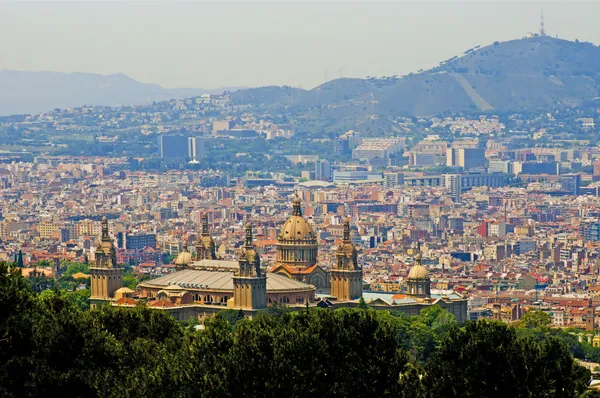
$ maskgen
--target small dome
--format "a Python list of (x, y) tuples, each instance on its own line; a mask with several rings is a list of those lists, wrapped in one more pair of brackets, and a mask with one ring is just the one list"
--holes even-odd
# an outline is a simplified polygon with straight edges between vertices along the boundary
[(183, 252), (180, 252), (175, 261), (176, 266), (177, 265), (188, 265), (192, 260), (192, 255), (190, 252), (186, 251), (181, 251)]
[(408, 279), (425, 279), (429, 277), (429, 273), (427, 269), (425, 267), (420, 264), (415, 264), (410, 270), (408, 277)]

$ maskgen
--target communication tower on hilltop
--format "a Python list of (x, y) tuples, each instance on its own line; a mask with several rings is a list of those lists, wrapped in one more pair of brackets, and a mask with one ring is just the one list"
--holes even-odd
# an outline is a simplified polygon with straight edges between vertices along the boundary
[(542, 8), (541, 15), (540, 27), (540, 31), (539, 35), (542, 37), (546, 36), (546, 33), (544, 25), (543, 9)]

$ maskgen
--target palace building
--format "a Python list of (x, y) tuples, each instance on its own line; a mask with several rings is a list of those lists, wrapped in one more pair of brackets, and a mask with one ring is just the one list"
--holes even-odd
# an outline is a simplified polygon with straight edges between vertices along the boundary
[(108, 232), (108, 222), (103, 219), (101, 241), (97, 248), (95, 264), (91, 267), (92, 285), (91, 303), (94, 307), (102, 303), (123, 306), (135, 306), (141, 301), (152, 308), (167, 311), (177, 319), (183, 320), (191, 317), (201, 319), (226, 309), (237, 309), (249, 317), (275, 303), (298, 308), (308, 306), (333, 307), (357, 307), (361, 298), (370, 306), (376, 309), (401, 311), (414, 316), (427, 306), (438, 305), (453, 313), (459, 323), (466, 320), (467, 300), (455, 292), (431, 292), (429, 273), (422, 264), (420, 250), (406, 280), (406, 293), (387, 293), (363, 291), (363, 271), (358, 259), (358, 251), (351, 238), (349, 218), (344, 221), (342, 239), (335, 253), (335, 261), (328, 272), (318, 264), (318, 240), (312, 227), (302, 215), (301, 202), (297, 196), (293, 201), (293, 214), (282, 227), (278, 237), (276, 262), (269, 272), (261, 263), (260, 255), (255, 248), (251, 223), (245, 224), (245, 240), (234, 261), (218, 259), (215, 250), (215, 243), (209, 232), (207, 216), (203, 216), (202, 233), (197, 242), (195, 255), (189, 252), (186, 243), (175, 261), (176, 271), (147, 281), (141, 282), (135, 292), (122, 286), (122, 269), (116, 265), (116, 251)]

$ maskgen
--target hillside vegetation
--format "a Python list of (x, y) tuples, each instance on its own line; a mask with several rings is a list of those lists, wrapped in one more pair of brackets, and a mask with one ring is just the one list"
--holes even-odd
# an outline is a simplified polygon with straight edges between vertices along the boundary
[(310, 90), (291, 88), (268, 87), (243, 90), (233, 93), (234, 101), (270, 108), (334, 118), (361, 118), (365, 115), (392, 116), (428, 116), (446, 113), (536, 110), (552, 105), (576, 106), (597, 96), (600, 79), (600, 48), (590, 43), (574, 42), (546, 37), (536, 37), (492, 44), (481, 48), (467, 50), (462, 56), (441, 62), (439, 66), (426, 71), (401, 77), (358, 79), (337, 79)]

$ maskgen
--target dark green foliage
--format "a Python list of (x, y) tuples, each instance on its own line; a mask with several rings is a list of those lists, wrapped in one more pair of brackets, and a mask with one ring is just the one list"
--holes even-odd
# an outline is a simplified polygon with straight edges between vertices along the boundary
[(216, 314), (216, 317), (222, 319), (226, 320), (231, 326), (235, 325), (239, 322), (245, 318), (244, 314), (242, 310), (228, 309), (229, 310), (224, 310)]
[(23, 255), (22, 250), (19, 250), (17, 257), (17, 266), (21, 268), (25, 267), (24, 266)]
[(55, 283), (54, 279), (47, 277), (43, 274), (39, 274), (41, 275), (29, 276), (28, 281), (32, 290), (37, 293), (41, 293), (42, 291), (50, 289), (54, 289)]
[(365, 397), (369, 396), (418, 398), (448, 396), (573, 397), (585, 391), (590, 372), (575, 364), (566, 345), (541, 330), (520, 328), (530, 334), (520, 338), (515, 329), (502, 324), (486, 322), (470, 323), (461, 329), (450, 314), (438, 307), (430, 307), (414, 317), (369, 309), (315, 309), (292, 311), (284, 307), (275, 306), (250, 320), (240, 310), (226, 310), (205, 322), (205, 329), (200, 331), (177, 321), (166, 313), (142, 306), (135, 308), (117, 308), (105, 306), (98, 310), (84, 311), (86, 290), (64, 291), (45, 290), (35, 294), (19, 270), (0, 263), (0, 397), (50, 396), (149, 397)]
[(530, 329), (545, 329), (550, 325), (551, 321), (550, 314), (546, 312), (541, 311), (530, 311), (525, 314), (515, 325), (515, 327), (520, 327)]
[(538, 343), (531, 339), (520, 339), (515, 330), (500, 322), (481, 321), (468, 323), (464, 328), (454, 328), (436, 353), (426, 365), (427, 383), (433, 396), (458, 397), (573, 397), (585, 391), (590, 374), (587, 370), (575, 364), (566, 346), (554, 338)]
[(64, 268), (65, 266), (65, 271), (63, 272), (63, 276), (68, 277), (72, 276), (73, 274), (80, 273), (88, 274), (90, 273), (89, 268), (89, 264), (84, 263), (70, 262), (64, 262), (61, 264)]

